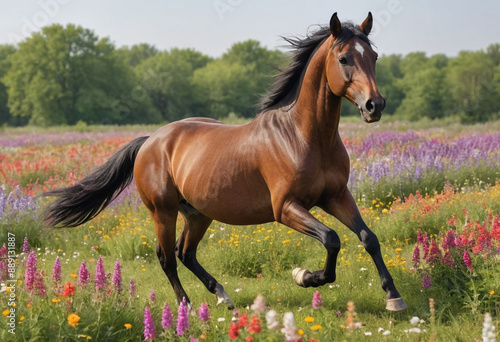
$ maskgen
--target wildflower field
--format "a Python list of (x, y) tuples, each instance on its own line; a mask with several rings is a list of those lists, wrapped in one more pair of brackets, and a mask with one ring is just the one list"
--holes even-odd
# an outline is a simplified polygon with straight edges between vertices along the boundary
[(179, 262), (179, 276), (193, 304), (176, 303), (172, 289), (158, 262), (155, 251), (156, 239), (151, 219), (132, 184), (96, 219), (80, 227), (67, 229), (46, 229), (38, 218), (50, 199), (36, 197), (46, 190), (71, 185), (104, 161), (123, 144), (138, 136), (150, 134), (156, 127), (87, 127), (82, 132), (70, 127), (44, 130), (6, 129), (0, 133), (0, 340), (5, 341), (81, 341), (85, 340), (102, 341), (375, 341), (494, 341), (500, 325), (500, 122), (470, 126), (454, 124), (431, 127), (427, 122), (414, 125), (392, 122), (368, 125), (349, 121), (341, 124), (340, 132), (351, 157), (351, 177), (349, 186), (367, 223), (379, 237), (383, 256), (408, 309), (397, 313), (385, 311), (385, 297), (373, 262), (354, 234), (320, 209), (311, 210), (319, 220), (338, 232), (343, 245), (337, 262), (337, 281), (319, 288), (300, 288), (291, 280), (294, 267), (321, 269), (327, 253), (320, 243), (277, 223), (248, 226), (235, 226), (214, 222), (200, 244), (198, 255), (201, 264), (222, 284), (236, 305), (235, 311), (216, 305), (216, 298)]

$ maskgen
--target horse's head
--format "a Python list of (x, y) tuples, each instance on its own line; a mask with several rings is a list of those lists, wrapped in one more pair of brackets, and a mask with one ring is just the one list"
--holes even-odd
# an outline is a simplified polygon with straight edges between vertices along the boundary
[(330, 28), (332, 39), (332, 46), (328, 54), (326, 61), (326, 75), (329, 86), (332, 92), (337, 96), (344, 97), (357, 106), (360, 111), (362, 118), (367, 122), (374, 122), (380, 119), (386, 104), (385, 100), (380, 93), (377, 86), (375, 78), (375, 65), (377, 58), (377, 54), (372, 48), (368, 36), (372, 28), (373, 20), (371, 12), (360, 26), (355, 26), (349, 23), (341, 24), (335, 12), (332, 17), (330, 23)]

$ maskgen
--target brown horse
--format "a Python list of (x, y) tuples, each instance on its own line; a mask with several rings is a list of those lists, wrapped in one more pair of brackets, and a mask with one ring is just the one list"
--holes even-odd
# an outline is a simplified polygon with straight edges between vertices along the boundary
[[(251, 122), (238, 126), (226, 125), (213, 119), (193, 118), (165, 125), (149, 137), (137, 138), (118, 151), (104, 164), (76, 185), (44, 194), (59, 197), (46, 209), (45, 220), (49, 226), (76, 226), (93, 218), (109, 204), (134, 178), (141, 197), (152, 216), (158, 241), (157, 252), (160, 263), (172, 286), (178, 301), (188, 298), (178, 278), (176, 257), (201, 280), (208, 290), (218, 296), (218, 303), (225, 303), (232, 309), (234, 304), (221, 286), (199, 263), (196, 256), (198, 244), (213, 220), (236, 225), (256, 224), (276, 221), (320, 241), (327, 250), (325, 269), (312, 272), (302, 269), (293, 269), (293, 277), (298, 286), (317, 287), (336, 280), (336, 261), (341, 245), (338, 235), (311, 215), (310, 208), (317, 206), (338, 219), (355, 233), (373, 259), (380, 275), (382, 287), (387, 296), (387, 310), (399, 311), (406, 308), (383, 261), (377, 237), (365, 224), (347, 187), (350, 168), (349, 158), (338, 132), (342, 96), (358, 107), (365, 122), (379, 121), (386, 102), (378, 90), (375, 79), (375, 64), (377, 57), (368, 38), (372, 25), (371, 12), (360, 26), (340, 22), (335, 12), (328, 27), (321, 28), (304, 39), (287, 39), (295, 48), (292, 62), (276, 79), (262, 103), (262, 112)], [(179, 211), (186, 222), (180, 237), (176, 241), (176, 222)]]

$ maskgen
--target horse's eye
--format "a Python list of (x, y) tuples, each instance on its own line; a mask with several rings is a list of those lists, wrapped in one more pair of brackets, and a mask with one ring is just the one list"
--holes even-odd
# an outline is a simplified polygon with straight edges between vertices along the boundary
[(340, 64), (344, 65), (347, 64), (347, 58), (345, 57), (340, 57), (339, 60)]

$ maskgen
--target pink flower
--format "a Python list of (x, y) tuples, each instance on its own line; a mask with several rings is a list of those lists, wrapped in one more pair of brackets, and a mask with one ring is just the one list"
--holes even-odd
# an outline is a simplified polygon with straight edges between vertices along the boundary
[(182, 336), (189, 328), (188, 313), (188, 307), (186, 303), (186, 299), (184, 297), (178, 309), (177, 333), (178, 336)]
[(23, 247), (23, 253), (28, 254), (30, 249), (29, 247), (28, 238), (26, 237), (24, 238)]
[(62, 272), (60, 260), (58, 256), (57, 256), (55, 260), (55, 262), (53, 268), (52, 278), (56, 286), (61, 282), (61, 276)]
[(416, 243), (414, 249), (412, 257), (413, 265), (416, 269), (420, 264), (420, 249), (418, 243)]
[(321, 298), (321, 293), (318, 291), (316, 291), (313, 296), (312, 303), (313, 309), (318, 309), (323, 305), (323, 301)]
[(79, 278), (80, 286), (85, 287), (88, 282), (90, 279), (90, 274), (88, 269), (87, 268), (85, 261), (84, 260), (81, 264), (79, 271)]
[(472, 263), (470, 256), (467, 251), (464, 251), (463, 255), (463, 259), (464, 263), (468, 269), (472, 271), (473, 270)]
[(442, 244), (441, 243), (442, 248), (446, 250), (456, 246), (455, 238), (456, 240), (455, 231), (452, 229), (448, 230), (448, 231), (443, 239)]
[(135, 283), (133, 279), (131, 279), (129, 283), (129, 294), (131, 297), (135, 297), (136, 293), (136, 287)]
[(42, 296), (46, 295), (47, 292), (46, 289), (43, 279), (43, 275), (37, 269), (34, 282), (34, 287), (36, 288), (37, 292), (38, 295)]
[(259, 294), (255, 299), (252, 305), (251, 304), (251, 309), (257, 314), (259, 314), (265, 311), (266, 309), (266, 304), (265, 300), (263, 296)]
[(208, 306), (206, 302), (202, 303), (200, 308), (199, 311), (199, 317), (201, 321), (206, 322), (208, 321), (210, 317), (209, 312)]
[(153, 306), (155, 304), (156, 300), (156, 294), (154, 290), (155, 289), (152, 289), (149, 296), (150, 302)]
[(164, 305), (162, 313), (162, 319), (161, 321), (163, 329), (168, 329), (172, 324), (172, 315), (171, 311), (167, 302), (165, 302)]
[(455, 268), (456, 266), (452, 256), (450, 252), (448, 251), (447, 251), (442, 258), (442, 263), (451, 267), (451, 268)]
[(122, 290), (122, 284), (121, 267), (119, 259), (117, 259), (115, 265), (112, 279), (112, 283), (113, 283), (117, 292), (121, 292)]
[(104, 268), (103, 261), (101, 256), (99, 256), (96, 266), (96, 269), (94, 277), (97, 290), (102, 290), (106, 288), (107, 284), (107, 279)]
[(432, 264), (436, 262), (441, 260), (441, 251), (436, 240), (432, 240), (428, 255), (426, 261), (430, 264)]
[(144, 322), (144, 336), (145, 340), (151, 340), (157, 337), (156, 332), (156, 328), (153, 320), (151, 314), (149, 307), (145, 307)]
[(26, 290), (31, 292), (34, 288), (34, 284), (36, 276), (37, 270), (37, 260), (35, 252), (34, 251), (29, 254), (27, 259), (25, 273), (25, 277), (24, 281)]

